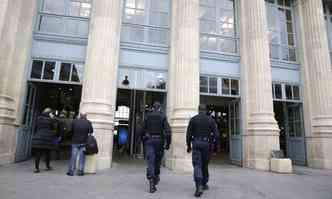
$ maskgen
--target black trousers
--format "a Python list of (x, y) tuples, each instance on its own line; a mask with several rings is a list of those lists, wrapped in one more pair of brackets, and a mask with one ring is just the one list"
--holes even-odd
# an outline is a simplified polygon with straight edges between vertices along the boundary
[(46, 168), (49, 168), (50, 166), (50, 162), (51, 150), (49, 149), (35, 149), (35, 167), (38, 171), (39, 169), (39, 165), (41, 157), (44, 156), (45, 160)]
[(209, 179), (209, 175), (208, 166), (210, 158), (209, 149), (209, 143), (205, 141), (193, 141), (192, 144), (193, 148), (192, 155), (192, 162), (194, 170), (194, 180), (197, 186), (198, 185), (204, 185), (208, 183)]
[(161, 139), (155, 139), (151, 138), (153, 139), (148, 139), (145, 143), (145, 150), (147, 165), (147, 179), (154, 179), (157, 177), (159, 177), (160, 173), (161, 162), (163, 157), (164, 151), (163, 147), (163, 143)]

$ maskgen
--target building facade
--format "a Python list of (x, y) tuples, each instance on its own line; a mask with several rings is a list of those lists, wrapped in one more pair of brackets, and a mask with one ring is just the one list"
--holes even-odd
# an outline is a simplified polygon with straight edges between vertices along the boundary
[[(86, 112), (93, 124), (100, 149), (97, 159), (98, 169), (109, 168), (112, 162), (114, 140), (120, 119), (127, 118), (129, 129), (129, 154), (136, 154), (135, 134), (139, 122), (143, 120), (146, 107), (157, 100), (162, 103), (170, 121), (173, 133), (171, 150), (166, 154), (166, 165), (177, 172), (192, 170), (190, 155), (186, 153), (185, 134), (189, 119), (197, 113), (199, 104), (209, 105), (213, 109), (221, 131), (223, 147), (232, 163), (255, 169), (269, 170), (271, 151), (282, 149), (294, 163), (315, 168), (332, 169), (332, 68), (331, 64), (332, 28), (332, 1), (315, 0), (111, 0), (1, 0), (0, 5), (0, 39), (0, 164), (24, 160), (31, 154), (31, 138), (36, 117), (45, 107), (72, 112)], [(127, 116), (123, 116), (120, 110), (127, 110)]]

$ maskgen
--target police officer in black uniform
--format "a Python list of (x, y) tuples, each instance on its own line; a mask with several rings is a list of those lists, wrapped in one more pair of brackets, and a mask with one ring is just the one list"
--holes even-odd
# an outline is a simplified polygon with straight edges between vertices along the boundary
[(143, 140), (145, 145), (147, 165), (147, 178), (149, 181), (150, 185), (149, 189), (150, 193), (154, 193), (157, 189), (156, 190), (156, 186), (159, 182), (160, 178), (160, 169), (161, 163), (164, 153), (164, 149), (168, 150), (170, 146), (171, 142), (171, 134), (170, 127), (167, 120), (166, 116), (161, 110), (161, 106), (159, 102), (155, 102), (153, 105), (152, 112), (148, 113), (145, 119), (144, 124)]
[(192, 160), (194, 171), (194, 179), (196, 187), (195, 197), (200, 197), (203, 193), (204, 190), (208, 190), (209, 188), (207, 184), (209, 179), (208, 165), (210, 158), (210, 150), (215, 147), (219, 150), (220, 145), (219, 142), (219, 133), (215, 122), (212, 117), (208, 115), (203, 106), (202, 105), (199, 107), (200, 113), (192, 118), (191, 119), (188, 126), (186, 139), (187, 145), (187, 151), (189, 154), (192, 150)]

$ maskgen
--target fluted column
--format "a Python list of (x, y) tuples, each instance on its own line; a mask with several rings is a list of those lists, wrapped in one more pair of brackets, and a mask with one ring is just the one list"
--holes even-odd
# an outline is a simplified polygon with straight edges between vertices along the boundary
[(186, 153), (186, 131), (189, 120), (193, 115), (197, 113), (199, 102), (199, 0), (183, 0), (179, 1), (172, 1), (172, 17), (171, 40), (169, 76), (168, 99), (168, 110), (170, 118), (172, 130), (172, 147), (167, 162), (167, 166), (177, 172), (184, 172), (192, 170), (191, 159), (191, 155)]
[(269, 54), (269, 48), (267, 32), (267, 24), (265, 0), (241, 0), (239, 5), (240, 11), (241, 50), (241, 85), (242, 97), (241, 101), (243, 121), (242, 125), (243, 127), (243, 166), (256, 169), (269, 170), (270, 160), (271, 150), (279, 150), (279, 136), (277, 124), (274, 118), (272, 93), (271, 68)]
[(327, 168), (332, 169), (332, 86), (332, 71), (328, 46), (328, 41), (323, 11), (322, 1), (318, 0), (302, 0), (297, 4), (300, 17), (301, 31), (301, 47), (302, 75), (304, 82), (304, 103), (306, 130), (307, 152), (307, 159), (309, 167), (322, 168)]
[(85, 76), (83, 86), (83, 91), (81, 105), (81, 112), (85, 112), (88, 114), (88, 118), (92, 121), (99, 148), (99, 152), (97, 156), (97, 169), (101, 169), (110, 168), (112, 160), (113, 141), (114, 115), (116, 101), (117, 83), (118, 64), (119, 60), (120, 36), (122, 5), (122, 0), (98, 0), (93, 2), (90, 30), (86, 62)]
[(15, 157), (16, 143), (16, 131), (18, 127), (20, 115), (18, 110), (20, 109), (19, 103), (24, 91), (24, 75), (26, 70), (26, 66), (29, 61), (32, 37), (33, 21), (36, 11), (36, 6), (37, 2), (34, 0), (13, 0), (9, 1), (1, 1), (0, 3), (2, 4), (0, 8), (3, 12), (0, 17), (0, 43), (1, 41), (0, 50), (0, 164), (4, 163), (13, 162)]

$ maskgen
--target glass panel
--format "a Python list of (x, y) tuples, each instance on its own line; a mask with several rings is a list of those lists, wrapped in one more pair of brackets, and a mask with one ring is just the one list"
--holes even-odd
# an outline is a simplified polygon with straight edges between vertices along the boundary
[(83, 78), (84, 70), (84, 65), (78, 64), (73, 64), (72, 74), (71, 81), (78, 82), (82, 82)]
[(200, 79), (200, 92), (203, 93), (208, 93), (208, 77), (205, 77), (201, 76)]
[(222, 79), (222, 94), (227, 95), (231, 94), (230, 93), (230, 83), (229, 79)]
[(59, 80), (64, 81), (68, 81), (70, 80), (71, 64), (69, 63), (61, 63), (60, 74)]
[(231, 95), (239, 95), (239, 81), (237, 80), (232, 79), (231, 82)]
[(218, 82), (216, 77), (210, 77), (209, 80), (209, 93), (217, 94), (217, 82)]
[(48, 16), (41, 16), (40, 21), (40, 23), (39, 30), (43, 32), (56, 33), (63, 33), (63, 30), (62, 19), (58, 17)]
[(34, 60), (32, 64), (31, 78), (40, 79), (41, 79), (42, 69), (43, 65), (43, 61), (38, 60)]
[(89, 17), (91, 12), (91, 4), (89, 3), (82, 3), (81, 5), (80, 16), (83, 17)]
[(151, 24), (149, 25), (160, 26), (166, 26), (167, 28), (168, 24), (168, 15), (167, 13), (155, 12), (151, 12), (149, 17), (150, 19), (149, 23)]
[(294, 100), (300, 100), (300, 91), (299, 86), (293, 86), (293, 96)]
[(275, 89), (275, 98), (278, 99), (282, 99), (282, 89), (281, 84), (276, 84), (274, 85)]
[(288, 85), (285, 85), (286, 97), (286, 99), (291, 100), (293, 99), (292, 94), (292, 86)]
[(79, 2), (71, 1), (70, 4), (69, 11), (69, 15), (74, 16), (80, 16), (80, 11), (81, 3)]
[(160, 89), (165, 90), (166, 88), (166, 81), (167, 83), (166, 75), (165, 73), (157, 72), (145, 71), (144, 74), (145, 84), (145, 88), (154, 89)]
[(64, 0), (44, 0), (43, 11), (45, 12), (57, 14), (65, 14), (65, 4)]
[(43, 79), (49, 80), (53, 80), (55, 71), (55, 62), (46, 62), (45, 65), (43, 77)]

